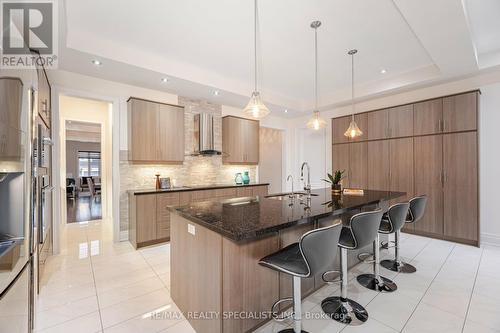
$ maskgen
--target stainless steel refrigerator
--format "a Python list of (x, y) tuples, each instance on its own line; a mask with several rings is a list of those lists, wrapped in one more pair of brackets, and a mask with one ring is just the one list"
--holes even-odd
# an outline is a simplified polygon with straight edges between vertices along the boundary
[(41, 250), (48, 252), (52, 245), (51, 231), (52, 221), (51, 200), (46, 193), (51, 192), (50, 167), (51, 151), (50, 130), (40, 124), (38, 107), (40, 103), (38, 91), (40, 76), (40, 69), (31, 69), (8, 70), (0, 69), (0, 76), (0, 333), (32, 332), (34, 327), (35, 299), (38, 288), (40, 257)]

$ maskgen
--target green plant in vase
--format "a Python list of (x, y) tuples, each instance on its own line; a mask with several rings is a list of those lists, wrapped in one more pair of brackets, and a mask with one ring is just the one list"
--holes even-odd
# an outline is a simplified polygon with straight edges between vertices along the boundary
[(336, 170), (333, 175), (328, 173), (328, 175), (327, 173), (328, 179), (321, 179), (324, 181), (331, 184), (332, 191), (335, 193), (341, 193), (342, 189), (342, 187), (341, 182), (344, 177), (345, 170)]

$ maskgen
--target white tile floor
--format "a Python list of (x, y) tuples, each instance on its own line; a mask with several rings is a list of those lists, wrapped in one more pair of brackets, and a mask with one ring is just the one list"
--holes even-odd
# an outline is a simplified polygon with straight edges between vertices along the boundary
[[(112, 243), (111, 222), (94, 221), (89, 223), (71, 224), (63, 230), (61, 254), (49, 258), (37, 304), (36, 332), (66, 332), (79, 333), (114, 332), (144, 332), (185, 333), (194, 331), (183, 317), (170, 297), (169, 245), (151, 247), (135, 251), (128, 242)], [(491, 247), (477, 248), (405, 234), (402, 238), (402, 256), (419, 270), (413, 274), (399, 274), (381, 269), (383, 275), (392, 279), (398, 284), (398, 290), (390, 294), (381, 294), (366, 289), (358, 285), (354, 277), (358, 274), (371, 271), (371, 265), (361, 264), (350, 270), (349, 296), (366, 307), (371, 318), (363, 326), (349, 327), (323, 317), (319, 304), (323, 298), (340, 293), (338, 286), (328, 286), (308, 297), (303, 304), (304, 317), (303, 325), (310, 333), (327, 332), (365, 332), (369, 333), (418, 332), (463, 333), (500, 332), (500, 285), (497, 278), (500, 273), (500, 248)], [(257, 331), (261, 333), (277, 332), (290, 324), (269, 323)], [(383, 258), (393, 256), (392, 251), (382, 251)], [(155, 313), (162, 315), (161, 319), (152, 319)]]

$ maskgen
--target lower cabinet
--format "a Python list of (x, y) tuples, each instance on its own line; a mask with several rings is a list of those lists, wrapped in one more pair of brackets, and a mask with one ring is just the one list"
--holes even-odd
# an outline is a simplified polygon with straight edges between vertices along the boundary
[(170, 206), (186, 205), (190, 203), (210, 200), (214, 199), (219, 200), (239, 197), (256, 196), (264, 196), (268, 194), (268, 185), (258, 185), (256, 186), (235, 187), (216, 189), (212, 189), (189, 191), (142, 194), (129, 193), (129, 241), (137, 248), (163, 242), (170, 240), (170, 212), (168, 208)]

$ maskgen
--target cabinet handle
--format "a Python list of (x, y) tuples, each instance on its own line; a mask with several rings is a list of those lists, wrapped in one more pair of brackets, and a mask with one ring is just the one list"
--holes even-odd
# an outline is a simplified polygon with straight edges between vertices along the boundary
[(444, 125), (443, 127), (443, 121), (441, 118), (438, 123), (438, 130), (439, 132), (443, 132), (444, 128), (443, 129)]
[(443, 187), (444, 185), (444, 171), (441, 171), (440, 176), (440, 182)]

